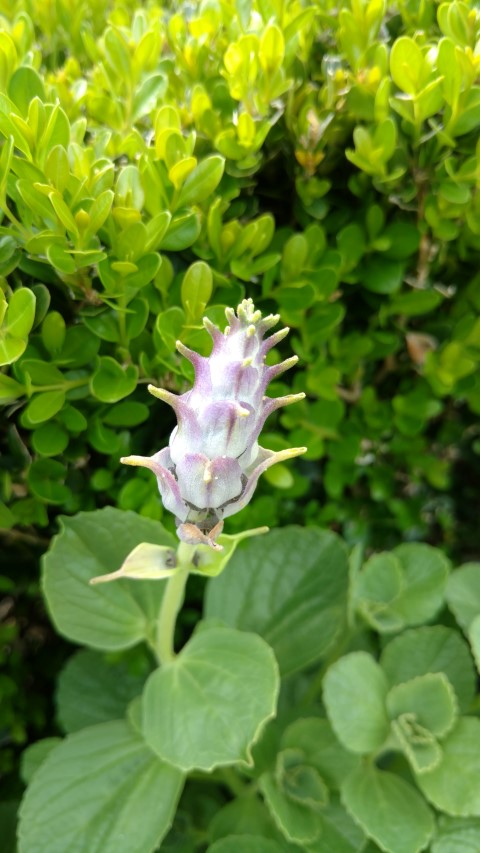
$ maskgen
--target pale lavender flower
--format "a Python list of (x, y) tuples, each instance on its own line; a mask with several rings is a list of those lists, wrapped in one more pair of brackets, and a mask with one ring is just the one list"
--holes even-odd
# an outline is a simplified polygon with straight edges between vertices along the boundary
[(269, 350), (283, 339), (288, 332), (287, 327), (264, 339), (265, 333), (279, 321), (279, 315), (263, 317), (248, 298), (238, 306), (237, 313), (232, 309), (226, 309), (228, 325), (223, 333), (205, 317), (204, 325), (214, 341), (210, 357), (203, 357), (177, 341), (177, 348), (195, 367), (195, 381), (191, 390), (179, 396), (164, 389), (149, 386), (148, 390), (155, 396), (171, 405), (176, 414), (178, 422), (170, 437), (169, 446), (151, 457), (131, 456), (120, 460), (127, 464), (147, 467), (155, 473), (164, 505), (176, 516), (178, 537), (187, 543), (215, 545), (215, 540), (223, 528), (223, 519), (239, 511), (250, 501), (260, 475), (272, 465), (305, 452), (306, 448), (293, 448), (276, 452), (260, 447), (257, 440), (266, 419), (274, 410), (303, 398), (303, 393), (273, 398), (264, 395), (270, 381), (299, 360), (294, 356), (274, 366), (266, 367), (265, 358)]

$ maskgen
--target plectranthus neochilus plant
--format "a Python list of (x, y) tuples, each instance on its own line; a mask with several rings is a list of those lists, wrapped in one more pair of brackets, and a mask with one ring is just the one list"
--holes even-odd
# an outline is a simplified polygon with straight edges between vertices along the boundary
[(279, 315), (262, 316), (260, 311), (255, 309), (251, 299), (246, 299), (239, 305), (236, 313), (231, 307), (226, 309), (228, 324), (223, 333), (205, 317), (204, 324), (213, 341), (211, 356), (203, 357), (177, 341), (178, 351), (191, 361), (195, 370), (195, 380), (192, 389), (180, 396), (150, 385), (148, 390), (155, 396), (172, 406), (179, 422), (170, 436), (169, 446), (149, 457), (131, 456), (121, 459), (124, 463), (148, 468), (155, 473), (164, 505), (176, 516), (178, 538), (189, 544), (207, 544), (216, 548), (215, 538), (222, 532), (224, 519), (242, 509), (251, 499), (260, 475), (273, 464), (304, 453), (307, 448), (293, 448), (275, 452), (262, 448), (257, 441), (266, 419), (274, 410), (304, 398), (303, 393), (273, 398), (264, 395), (269, 382), (297, 362), (297, 355), (273, 366), (266, 366), (265, 361), (267, 353), (286, 336), (289, 330), (285, 328), (265, 338), (265, 333), (279, 322)]

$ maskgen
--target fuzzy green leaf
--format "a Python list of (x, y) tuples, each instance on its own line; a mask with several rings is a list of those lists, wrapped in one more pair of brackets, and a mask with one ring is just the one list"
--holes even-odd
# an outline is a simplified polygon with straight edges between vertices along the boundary
[(19, 831), (19, 850), (23, 853), (33, 850), (47, 850), (51, 853), (61, 853), (74, 849), (80, 853), (141, 853), (156, 849), (171, 824), (183, 781), (180, 771), (161, 762), (125, 722), (117, 721), (97, 725), (71, 735), (51, 752), (33, 778), (22, 804)]
[(88, 650), (81, 650), (69, 658), (59, 677), (56, 696), (57, 716), (60, 724), (65, 732), (71, 733), (95, 724), (124, 717), (129, 704), (135, 697), (140, 695), (145, 679), (144, 675), (131, 673), (126, 663), (122, 662), (110, 663), (99, 653)]
[(146, 540), (154, 544), (171, 546), (173, 541), (159, 523), (133, 514), (108, 507), (95, 512), (81, 513), (71, 518), (62, 518), (62, 530), (54, 539), (50, 550), (45, 556), (43, 566), (43, 588), (49, 610), (57, 630), (71, 640), (95, 648), (106, 650), (127, 648), (143, 640), (152, 638), (163, 593), (163, 584), (153, 581), (138, 582), (126, 579), (93, 587), (88, 583), (93, 577), (117, 570), (135, 546)]
[(272, 651), (260, 637), (230, 629), (216, 628), (205, 628), (194, 635), (177, 657), (154, 672), (147, 681), (143, 697), (143, 731), (147, 743), (163, 759), (184, 770), (200, 769), (208, 772), (215, 767), (234, 763), (251, 764), (251, 748), (266, 722), (275, 714), (279, 683), (278, 668)]
[(443, 759), (438, 766), (429, 772), (417, 776), (417, 782), (421, 790), (436, 808), (454, 816), (480, 816), (480, 719), (465, 716), (442, 742)]
[(433, 816), (423, 799), (413, 787), (401, 778), (391, 773), (379, 770), (371, 764), (357, 768), (342, 786), (342, 800), (348, 811), (369, 837), (373, 839), (385, 853), (418, 853), (425, 848), (433, 834), (434, 826)]
[(454, 690), (462, 711), (468, 711), (475, 692), (475, 674), (472, 659), (467, 645), (458, 632), (442, 625), (409, 630), (392, 640), (385, 648), (381, 657), (381, 665), (391, 685), (401, 684), (426, 673), (444, 673)]
[(385, 740), (389, 730), (389, 720), (386, 712), (385, 703), (388, 690), (388, 683), (380, 667), (370, 655), (364, 652), (355, 652), (343, 657), (329, 668), (324, 679), (324, 700), (330, 722), (335, 733), (345, 747), (355, 753), (368, 753), (379, 749)]
[(332, 533), (311, 528), (287, 527), (250, 541), (235, 553), (226, 572), (210, 582), (207, 589), (205, 612), (206, 618), (218, 618), (233, 627), (260, 633), (274, 650), (282, 672), (286, 674), (311, 664), (331, 649), (342, 631), (346, 616), (347, 568), (346, 552), (340, 540)]

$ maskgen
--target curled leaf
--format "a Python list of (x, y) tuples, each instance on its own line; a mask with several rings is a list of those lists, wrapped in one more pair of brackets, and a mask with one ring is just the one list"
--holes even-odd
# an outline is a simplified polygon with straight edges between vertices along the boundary
[(89, 583), (93, 585), (103, 583), (122, 578), (151, 580), (169, 578), (176, 566), (176, 558), (174, 550), (170, 547), (147, 543), (140, 543), (128, 555), (119, 569), (113, 572), (91, 578)]

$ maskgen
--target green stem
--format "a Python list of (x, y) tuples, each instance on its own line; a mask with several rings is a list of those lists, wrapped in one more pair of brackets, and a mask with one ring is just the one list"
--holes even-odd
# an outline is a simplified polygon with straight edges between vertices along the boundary
[(70, 390), (74, 388), (81, 387), (89, 383), (89, 378), (88, 378), (73, 380), (67, 380), (64, 382), (55, 384), (47, 385), (36, 386), (32, 387), (32, 392), (42, 392), (56, 390), (62, 390), (66, 391)]
[(244, 796), (247, 794), (251, 794), (254, 790), (251, 783), (243, 781), (232, 767), (225, 767), (220, 769), (220, 778), (235, 796)]
[(128, 338), (126, 328), (126, 315), (125, 317), (126, 299), (124, 294), (119, 301), (119, 309), (117, 313), (118, 327), (119, 325), (120, 342), (122, 346), (128, 348)]
[(11, 211), (8, 206), (5, 199), (1, 206), (2, 212), (19, 231), (24, 240), (27, 240), (31, 236), (29, 232)]
[(177, 550), (177, 565), (176, 569), (167, 582), (161, 605), (157, 624), (156, 653), (158, 660), (161, 665), (171, 661), (175, 658), (174, 643), (174, 636), (176, 620), (184, 599), (185, 589), (195, 550), (195, 546), (181, 542)]

